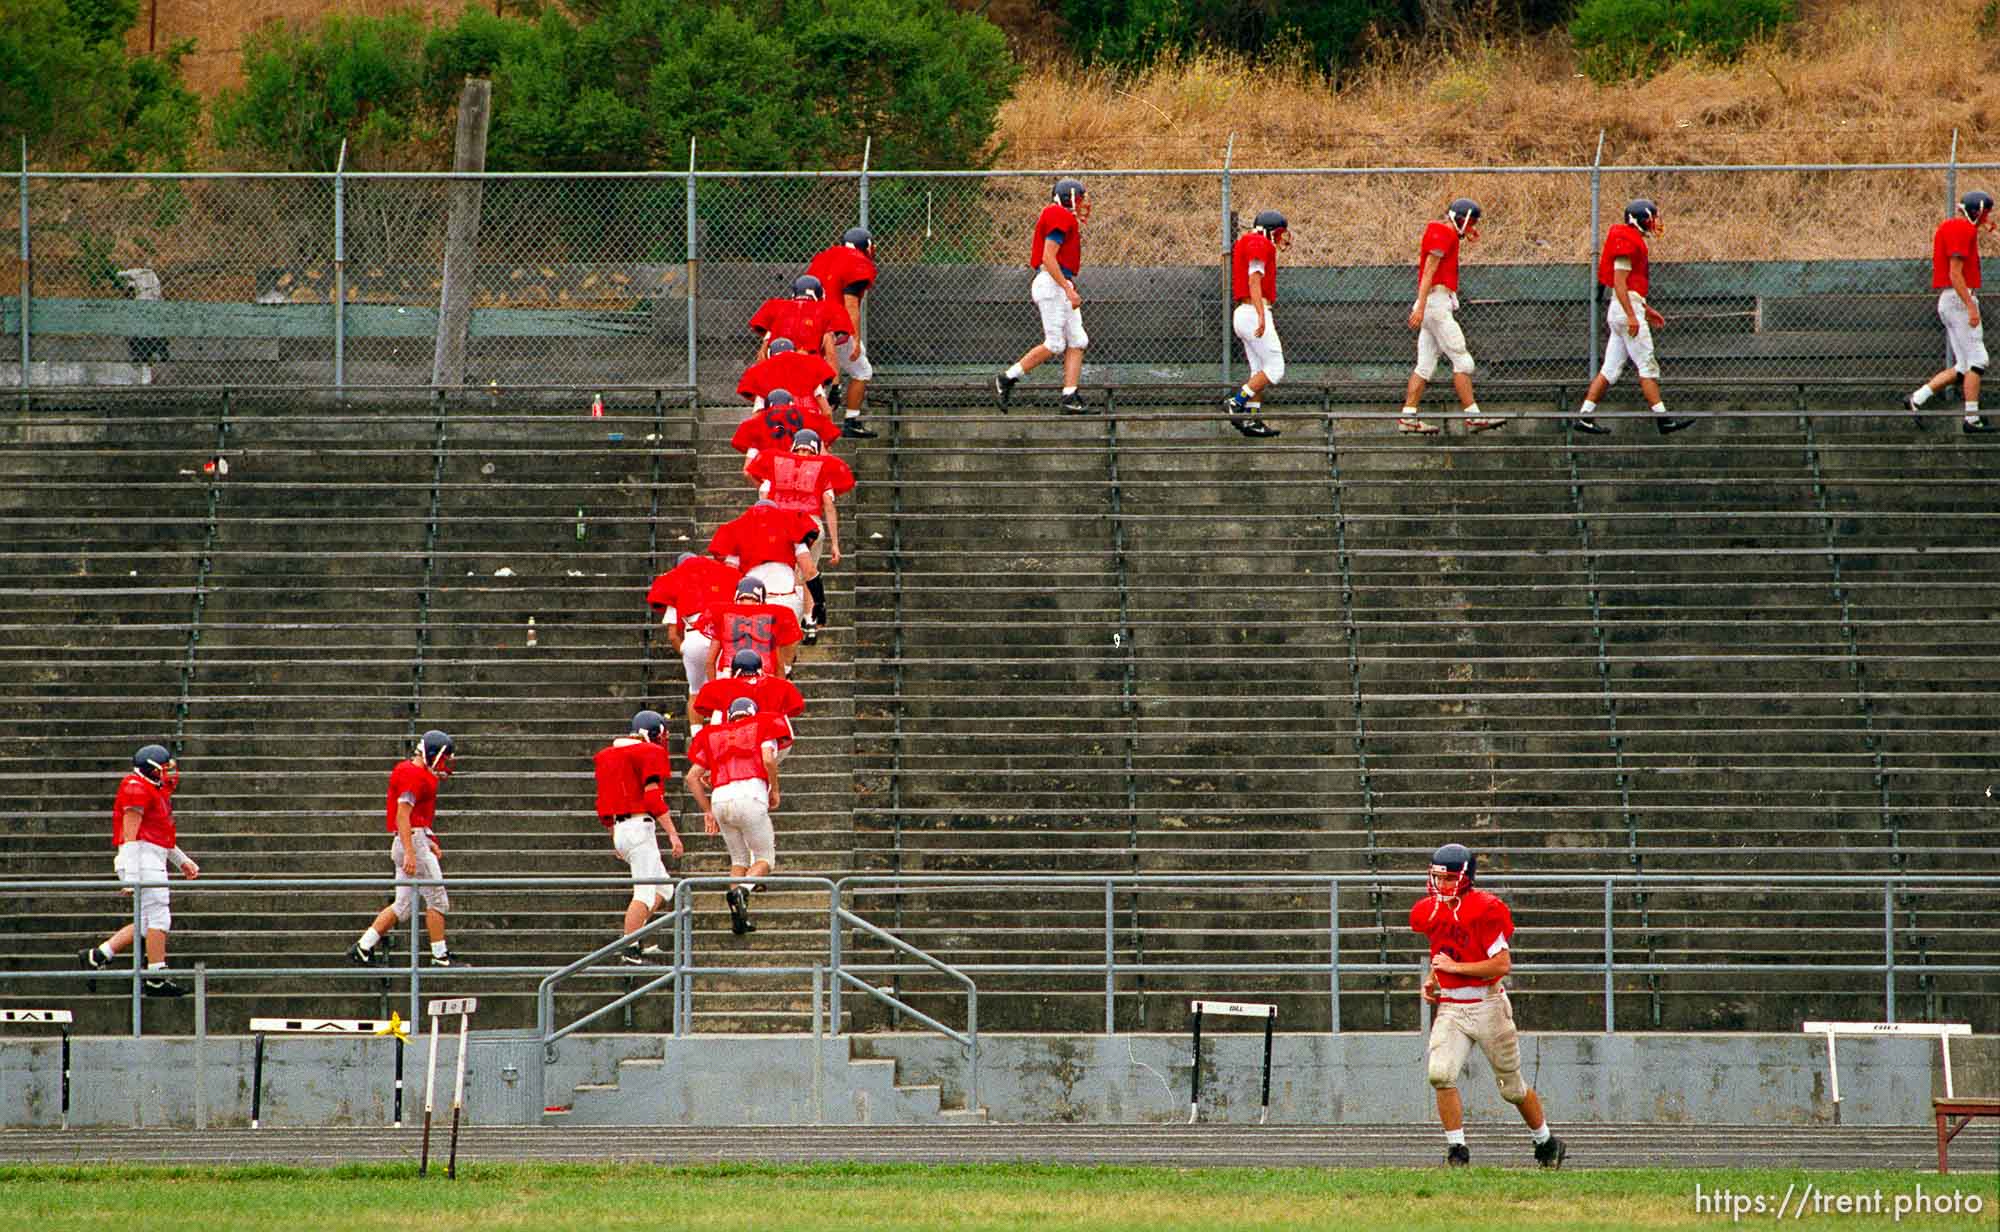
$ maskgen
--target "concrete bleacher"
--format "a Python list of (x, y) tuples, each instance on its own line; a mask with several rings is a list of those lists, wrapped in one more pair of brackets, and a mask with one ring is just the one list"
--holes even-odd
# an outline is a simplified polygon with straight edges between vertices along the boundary
[[(1113, 416), (1001, 415), (975, 393), (878, 392), (880, 441), (840, 443), (862, 482), (842, 512), (848, 563), (830, 571), (833, 624), (796, 676), (810, 706), (785, 774), (782, 873), (1413, 873), (1445, 838), (1472, 842), (1522, 922), (1521, 962), (1593, 962), (1603, 953), (1601, 891), (1507, 885), (1508, 873), (1760, 873), (1773, 891), (1619, 890), (1614, 943), (1621, 959), (1786, 963), (1807, 929), (1814, 958), (1880, 961), (1880, 892), (1775, 893), (1797, 873), (1982, 871), (1997, 845), (1984, 803), (2000, 657), (1990, 650), (1998, 451), (1953, 426), (1794, 412), (1885, 403), (1881, 393), (1677, 395), (1675, 409), (1735, 411), (1664, 442), (1641, 420), (1591, 440), (1547, 420), (1418, 441), (1307, 388), (1272, 401), (1283, 438), (1243, 441), (1197, 393), (1119, 391)], [(381, 875), (381, 779), (417, 730), (442, 725), (460, 741), (460, 770), (439, 799), (449, 876), (615, 876), (620, 870), (591, 814), (589, 755), (645, 703), (679, 716), (681, 668), (643, 608), (644, 583), (751, 499), (726, 442), (739, 411), (612, 395), (605, 416), (474, 400), (343, 408), (297, 396), (44, 399), (0, 430), (0, 508), (12, 532), (0, 559), (0, 843), (9, 877), (104, 877), (110, 790), (141, 739), (177, 739), (188, 775), (177, 810), (206, 877)], [(1325, 888), (1122, 890), (1112, 898), (1117, 962), (1325, 961)], [(1102, 962), (1103, 892), (1015, 886), (980, 893), (859, 893), (860, 913), (953, 963)], [(383, 897), (377, 891), (177, 894), (174, 962), (236, 967), (333, 965)], [(1789, 1028), (1803, 1012), (1872, 1017), (1881, 978), (1744, 972), (1618, 977), (1621, 1027)], [(457, 892), (453, 945), (481, 966), (554, 967), (609, 941), (626, 896), (612, 886), (557, 895), (480, 888)], [(1892, 900), (1903, 995), (1992, 1027), (1997, 1007), (1972, 976), (1923, 975), (1921, 965), (1994, 961), (1976, 898), (1912, 892)], [(1326, 1025), (1325, 981), (1288, 975), (1120, 975), (1119, 1026), (1178, 1027), (1190, 993), (1278, 999), (1287, 1027)], [(715, 895), (697, 904), (697, 956), (754, 966), (824, 961), (824, 896), (771, 892), (753, 938), (733, 939)], [(1103, 972), (982, 974), (982, 1026), (1091, 1030), (1102, 1024)], [(24, 895), (0, 914), (21, 967), (57, 970), (118, 921), (109, 895)], [(810, 1006), (799, 978), (703, 977), (694, 1000), (698, 1029), (804, 1029)], [(209, 1029), (238, 1029), (249, 1008), (352, 1014), (388, 1008), (372, 976), (308, 994), (305, 981), (217, 982)], [(1407, 886), (1340, 895), (1341, 960), (1415, 963)], [(1524, 973), (1540, 1026), (1595, 1027), (1601, 976)], [(1343, 1026), (1414, 1025), (1413, 977), (1347, 979)], [(494, 998), (498, 1025), (528, 1021), (535, 979), (474, 971), (439, 985)], [(117, 1029), (125, 988), (22, 983), (6, 1000), (59, 991), (98, 1029)], [(722, 871), (684, 797), (677, 808), (693, 874)], [(629, 985), (615, 972), (558, 998), (567, 1018)], [(963, 1003), (913, 975), (915, 1004), (955, 1023)], [(1567, 401), (1517, 392), (1488, 405), (1547, 414)], [(636, 1006), (632, 1026), (664, 1025), (664, 995)], [(190, 1010), (161, 1006), (148, 1023), (189, 1030)], [(233, 469), (213, 482), (199, 468), (219, 449)], [(850, 1021), (884, 1021), (855, 996)]]

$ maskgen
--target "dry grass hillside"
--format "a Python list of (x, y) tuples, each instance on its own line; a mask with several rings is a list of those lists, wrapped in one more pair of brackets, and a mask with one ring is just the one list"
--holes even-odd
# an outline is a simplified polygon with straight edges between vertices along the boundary
[[(1805, 0), (1805, 19), (1787, 39), (1732, 66), (1684, 64), (1645, 82), (1603, 88), (1577, 74), (1573, 55), (1560, 39), (1378, 54), (1361, 79), (1336, 93), (1297, 72), (1202, 57), (1164, 66), (1129, 81), (1035, 56), (1002, 119), (1003, 165), (1027, 167), (1217, 167), (1232, 133), (1237, 167), (1516, 166), (1589, 164), (1602, 130), (1606, 164), (1944, 161), (1957, 128), (1960, 160), (2000, 162), (2000, 41), (1975, 30), (1985, 0)], [(1660, 199), (1669, 225), (1661, 256), (1677, 259), (1900, 256), (1922, 251), (1946, 199), (1941, 173), (1606, 175), (1607, 207), (1642, 192)], [(1304, 178), (1239, 178), (1233, 203), (1245, 217), (1267, 204), (1288, 210), (1304, 262), (1407, 260), (1411, 223), (1461, 192), (1479, 197), (1488, 214), (1484, 260), (1573, 260), (1588, 252), (1588, 184), (1576, 176)], [(1214, 247), (1213, 213), (1181, 221), (1148, 202), (1187, 191), (1112, 182), (1097, 196), (1101, 236), (1115, 229), (1163, 248)], [(1966, 172), (1960, 186), (2000, 184), (2000, 172)]]

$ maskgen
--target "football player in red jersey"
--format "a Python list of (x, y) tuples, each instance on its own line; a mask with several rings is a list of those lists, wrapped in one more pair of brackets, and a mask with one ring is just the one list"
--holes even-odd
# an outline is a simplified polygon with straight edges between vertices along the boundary
[(834, 379), (836, 370), (821, 356), (800, 351), (789, 338), (776, 337), (769, 340), (766, 355), (746, 369), (737, 386), (737, 394), (751, 401), (753, 408), (763, 408), (773, 391), (786, 391), (796, 403), (815, 405), (823, 415), (832, 416), (832, 407), (827, 397), (827, 388)]
[(1457, 198), (1447, 206), (1443, 219), (1429, 222), (1420, 241), (1420, 271), (1417, 295), (1408, 318), (1409, 328), (1418, 332), (1415, 369), (1407, 384), (1399, 426), (1401, 432), (1432, 435), (1441, 429), (1418, 418), (1419, 402), (1441, 359), (1450, 361), (1453, 382), (1469, 432), (1478, 432), (1503, 427), (1504, 420), (1480, 416), (1471, 379), (1476, 364), (1469, 352), (1462, 329), (1453, 315), (1458, 308), (1460, 242), (1478, 240), (1482, 210), (1469, 198)]
[(796, 734), (791, 723), (805, 710), (805, 701), (796, 687), (780, 677), (763, 673), (763, 659), (756, 651), (744, 650), (734, 656), (728, 670), (705, 685), (695, 701), (696, 710), (711, 721), (721, 721), (734, 701), (745, 696), (757, 703), (760, 713), (779, 716), (785, 720), (787, 736), (780, 744), (780, 759), (789, 752)]
[(808, 584), (816, 572), (810, 548), (819, 535), (816, 522), (805, 514), (779, 509), (774, 502), (762, 498), (742, 514), (718, 527), (710, 542), (709, 550), (763, 585), (766, 602), (788, 607), (802, 623), (807, 613), (805, 580)]
[(748, 476), (750, 465), (764, 452), (790, 450), (792, 438), (800, 431), (812, 430), (829, 443), (842, 433), (827, 416), (796, 400), (786, 389), (774, 389), (760, 409), (753, 410), (738, 426), (731, 438), (731, 447), (745, 454), (744, 474)]
[(1063, 357), (1064, 381), (1060, 406), (1064, 413), (1087, 413), (1089, 409), (1078, 391), (1082, 366), (1089, 340), (1080, 314), (1082, 300), (1074, 282), (1081, 265), (1081, 230), (1091, 216), (1091, 204), (1082, 182), (1068, 177), (1055, 182), (1052, 202), (1037, 216), (1027, 266), (1035, 271), (1030, 293), (1040, 315), (1044, 331), (1043, 342), (1031, 348), (1021, 359), (993, 380), (1002, 411), (1009, 407), (1012, 391), (1025, 374), (1057, 354)]
[(854, 489), (855, 475), (843, 460), (823, 453), (820, 438), (812, 431), (802, 431), (793, 436), (791, 452), (765, 454), (749, 465), (745, 472), (759, 484), (760, 494), (775, 503), (779, 509), (811, 516), (823, 536), (810, 540), (811, 568), (805, 574), (813, 605), (803, 624), (810, 640), (816, 640), (817, 631), (826, 621), (824, 582), (817, 567), (823, 545), (828, 552), (830, 564), (838, 566), (842, 559), (836, 498)]
[(1277, 210), (1266, 210), (1257, 214), (1253, 227), (1236, 241), (1231, 253), (1232, 329), (1243, 345), (1250, 375), (1238, 392), (1224, 401), (1233, 426), (1245, 436), (1257, 438), (1280, 435), (1253, 412), (1261, 409), (1261, 391), (1282, 381), (1286, 366), (1272, 308), (1275, 302), (1279, 251), (1291, 246), (1287, 218)]
[(758, 363), (769, 357), (770, 342), (780, 337), (788, 339), (804, 354), (819, 356), (836, 368), (836, 345), (851, 336), (854, 327), (841, 303), (826, 301), (823, 285), (817, 277), (801, 275), (793, 280), (791, 297), (767, 299), (750, 319), (750, 330), (760, 341), (756, 357)]
[[(684, 854), (684, 844), (674, 824), (663, 792), (672, 775), (668, 752), (666, 721), (658, 712), (646, 708), (633, 716), (630, 734), (617, 738), (593, 756), (598, 821), (612, 834), (616, 857), (628, 865), (634, 880), (632, 898), (623, 916), (623, 934), (628, 936), (641, 928), (657, 907), (671, 900), (671, 888), (665, 884), (667, 873), (658, 845), (658, 829), (664, 829), (676, 860)], [(638, 965), (661, 952), (654, 946), (645, 954), (635, 942), (621, 952), (621, 962)]]
[(696, 722), (691, 700), (708, 679), (715, 656), (713, 642), (698, 626), (699, 617), (713, 606), (728, 602), (742, 576), (742, 570), (731, 563), (686, 552), (679, 555), (673, 568), (655, 578), (648, 591), (648, 601), (654, 613), (660, 615), (670, 642), (682, 659), (688, 689), (690, 722)]
[(769, 875), (775, 861), (775, 841), (770, 813), (781, 804), (778, 764), (780, 741), (790, 738), (788, 728), (781, 716), (759, 714), (757, 704), (747, 696), (731, 702), (725, 722), (708, 726), (689, 743), (688, 788), (703, 812), (705, 833), (722, 835), (730, 853), (731, 877), (742, 879), (724, 895), (732, 917), (732, 931), (739, 936), (756, 930), (749, 918), (749, 894), (758, 878)]
[(1995, 230), (1994, 198), (1988, 193), (1974, 190), (1963, 195), (1955, 214), (1938, 225), (1933, 238), (1933, 289), (1939, 291), (1937, 310), (1946, 331), (1951, 364), (1910, 395), (1905, 405), (1916, 416), (1911, 423), (1922, 429), (1921, 408), (1936, 394), (1956, 382), (1963, 382), (1964, 411), (1961, 430), (1968, 434), (1994, 431), (1981, 414), (1979, 402), (1982, 379), (1988, 362), (1977, 292), (1981, 285), (1978, 245), (1979, 232)]
[(1597, 282), (1612, 291), (1607, 312), (1608, 333), (1605, 357), (1599, 372), (1592, 379), (1572, 424), (1580, 431), (1601, 435), (1610, 432), (1593, 418), (1598, 401), (1619, 378), (1629, 360), (1638, 373), (1643, 394), (1655, 417), (1656, 427), (1662, 436), (1693, 426), (1694, 419), (1669, 417), (1659, 388), (1660, 367), (1654, 352), (1651, 329), (1664, 326), (1666, 319), (1646, 302), (1650, 291), (1648, 237), (1661, 235), (1663, 228), (1658, 207), (1649, 199), (1635, 199), (1626, 206), (1623, 221), (1609, 228), (1598, 262)]
[(1559, 1168), (1568, 1149), (1548, 1128), (1538, 1093), (1522, 1079), (1518, 1032), (1502, 980), (1511, 970), (1511, 941), (1515, 927), (1507, 906), (1497, 896), (1475, 888), (1476, 856), (1464, 845), (1448, 842), (1431, 856), (1428, 895), (1413, 905), (1409, 919), (1411, 929), (1429, 939), (1430, 971), (1421, 994), (1437, 1008), (1427, 1047), (1427, 1071), (1447, 1140), (1446, 1164), (1460, 1167), (1471, 1162), (1463, 1131), (1463, 1103), (1455, 1084), (1473, 1045), (1477, 1043), (1490, 1065), (1502, 1098), (1516, 1106), (1531, 1132), (1536, 1160), (1542, 1167)]
[(744, 650), (755, 650), (766, 664), (777, 663), (781, 675), (789, 677), (794, 648), (804, 635), (792, 609), (767, 602), (764, 584), (746, 576), (738, 585), (733, 603), (711, 607), (701, 618), (700, 625), (715, 644), (716, 661), (711, 665), (711, 675)]
[[(164, 745), (148, 744), (135, 752), (131, 770), (120, 783), (114, 802), (114, 869), (120, 881), (132, 888), (140, 883), (155, 883), (122, 892), (138, 894), (138, 925), (142, 929), (147, 970), (160, 973), (143, 977), (143, 993), (149, 997), (185, 997), (187, 988), (165, 975), (168, 934), (172, 925), (167, 871), (170, 864), (191, 880), (199, 876), (200, 866), (180, 849), (170, 800), (180, 781), (179, 768), (171, 752)], [(127, 923), (98, 945), (79, 953), (79, 963), (87, 969), (102, 970), (135, 939), (134, 925)]]
[(422, 735), (412, 757), (393, 766), (388, 782), (385, 829), (393, 836), (390, 854), (398, 888), (391, 904), (381, 910), (348, 952), (349, 960), (365, 966), (383, 959), (377, 947), (397, 923), (409, 919), (415, 897), (420, 894), (425, 906), (425, 922), (431, 944), (431, 966), (465, 965), (464, 958), (450, 951), (445, 938), (449, 899), (444, 885), (414, 886), (416, 879), (441, 882), (440, 847), (434, 836), (437, 791), (442, 780), (454, 772), (455, 745), (447, 733), (433, 728)]
[(872, 235), (865, 227), (848, 228), (840, 242), (818, 253), (808, 265), (807, 274), (819, 278), (830, 296), (839, 303), (855, 329), (848, 341), (836, 346), (836, 368), (847, 378), (844, 397), (844, 425), (848, 434), (861, 440), (877, 436), (861, 420), (867, 383), (873, 378), (872, 366), (866, 354), (859, 329), (863, 296), (875, 285), (878, 273), (872, 250)]

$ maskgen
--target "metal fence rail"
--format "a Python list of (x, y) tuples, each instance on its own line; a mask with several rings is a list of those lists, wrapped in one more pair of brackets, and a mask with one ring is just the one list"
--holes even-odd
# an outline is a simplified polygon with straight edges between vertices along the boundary
[[(872, 169), (754, 173), (698, 169), (644, 173), (482, 174), (351, 172), (135, 174), (33, 171), (24, 149), (19, 173), (0, 183), (0, 225), (13, 228), (0, 269), (0, 328), (19, 344), (1, 382), (27, 388), (68, 385), (248, 383), (341, 388), (412, 382), (511, 390), (551, 383), (728, 386), (749, 352), (748, 316), (853, 224), (872, 228), (883, 273), (860, 325), (883, 375), (964, 380), (1009, 363), (1039, 337), (1027, 295), (1027, 235), (1052, 177), (1077, 170), (916, 171)], [(1472, 195), (1485, 207), (1485, 239), (1466, 250), (1464, 321), (1486, 376), (1544, 379), (1586, 376), (1600, 354), (1603, 307), (1590, 262), (1628, 197), (1658, 198), (1670, 223), (1658, 246), (1657, 301), (1673, 322), (1660, 344), (1672, 375), (1876, 374), (1936, 355), (1941, 338), (1922, 261), (1932, 226), (1951, 209), (1961, 173), (1990, 174), (2000, 163), (1958, 162), (1956, 140), (1946, 161), (1865, 164), (1615, 165), (1484, 167), (1239, 168), (1220, 150), (1216, 167), (1085, 171), (1095, 205), (1081, 284), (1091, 331), (1090, 382), (1228, 381), (1239, 366), (1224, 278), (1228, 245), (1260, 208), (1283, 208), (1294, 225), (1278, 306), (1294, 378), (1349, 383), (1399, 382), (1414, 351), (1406, 315), (1419, 230), (1452, 196)], [(473, 178), (483, 186), (477, 233), (454, 259), (470, 270), (472, 306), (462, 372), (435, 373), (451, 184)], [(1819, 216), (1868, 216), (1868, 232), (1786, 230), (1796, 247), (1773, 250), (1771, 221), (1793, 218), (1806, 198)]]
[[(419, 967), (416, 929), (403, 975), (414, 1019), (426, 979), (535, 978), (537, 1035), (547, 1047), (608, 1012), (656, 991), (672, 988), (675, 1036), (691, 1033), (698, 977), (812, 975), (813, 1022), (843, 1033), (841, 990), (854, 987), (962, 1045), (975, 1085), (981, 977), (994, 976), (1102, 976), (1105, 1034), (1116, 1033), (1119, 976), (1200, 975), (1231, 979), (1277, 977), (1281, 993), (1325, 997), (1333, 1031), (1339, 1032), (1345, 978), (1423, 977), (1423, 951), (1413, 939), (1399, 934), (1392, 959), (1387, 939), (1342, 924), (1342, 894), (1422, 893), (1421, 874), (1154, 874), (783, 877), (769, 879), (772, 890), (824, 891), (826, 961), (804, 965), (702, 962), (696, 952), (689, 910), (691, 891), (725, 887), (729, 877), (686, 878), (675, 883), (674, 909), (643, 929), (562, 966), (429, 970)], [(1996, 875), (1813, 875), (1782, 878), (1721, 874), (1512, 874), (1491, 885), (1518, 904), (1540, 893), (1588, 896), (1600, 945), (1594, 955), (1517, 963), (1516, 981), (1573, 974), (1600, 977), (1604, 1031), (1616, 1030), (1617, 976), (1880, 976), (1883, 1021), (1898, 1022), (1897, 976), (1912, 969), (1899, 960), (1894, 917), (1899, 897), (1990, 894), (2000, 888)], [(1619, 897), (1706, 894), (1729, 901), (1751, 892), (1806, 909), (1834, 895), (1870, 896), (1880, 901), (1880, 961), (1718, 959), (1728, 947), (1676, 961), (1623, 957), (1617, 943)], [(1286, 961), (1118, 962), (1118, 894), (1163, 893), (1201, 894), (1289, 893), (1312, 898), (1324, 923), (1301, 957)], [(1102, 898), (1101, 959), (954, 963), (863, 917), (863, 907), (910, 898), (957, 900), (1030, 894)], [(382, 977), (382, 972), (350, 967), (205, 968), (168, 971), (201, 980), (260, 981), (272, 995), (324, 994), (329, 980)], [(864, 976), (940, 975), (965, 1001), (965, 1028), (956, 1030)], [(259, 891), (382, 890), (395, 884), (384, 878), (207, 879), (174, 887), (182, 895)], [(559, 983), (583, 976), (645, 976), (647, 981), (569, 1024), (557, 1024), (553, 996)], [(536, 896), (631, 884), (628, 877), (453, 878), (453, 889), (515, 892)], [(135, 946), (130, 967), (119, 972), (17, 968), (0, 972), (0, 981), (126, 979), (131, 981), (134, 1037), (144, 1030), (140, 981), (147, 976)], [(0, 892), (113, 895), (124, 886), (115, 881), (5, 879)], [(1922, 974), (1976, 977), (1977, 999), (1994, 997), (2000, 952), (1974, 962), (1924, 964)], [(663, 930), (674, 938), (665, 961), (640, 968), (605, 966), (617, 950)], [(1342, 949), (1379, 952), (1376, 961), (1343, 960)], [(873, 958), (870, 949), (886, 950), (888, 962)]]

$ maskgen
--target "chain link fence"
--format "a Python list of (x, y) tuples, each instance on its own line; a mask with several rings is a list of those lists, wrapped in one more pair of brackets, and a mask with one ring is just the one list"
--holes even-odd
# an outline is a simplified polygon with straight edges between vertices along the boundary
[[(1057, 171), (577, 174), (108, 175), (28, 172), (1, 181), (0, 386), (466, 387), (486, 390), (697, 385), (716, 395), (729, 390), (753, 351), (748, 318), (852, 225), (873, 229), (881, 273), (862, 323), (880, 377), (912, 384), (975, 386), (1040, 340), (1039, 318), (1029, 297), (1031, 229)], [(1592, 269), (1599, 242), (1633, 196), (1658, 201), (1667, 227), (1654, 244), (1654, 304), (1669, 317), (1657, 343), (1667, 378), (1915, 379), (1934, 368), (1942, 344), (1926, 262), (1931, 231), (1962, 186), (1993, 185), (1995, 163), (1845, 167), (1271, 168), (1082, 172), (1093, 202), (1079, 287), (1091, 340), (1085, 381), (1123, 386), (1237, 381), (1242, 353), (1230, 330), (1226, 251), (1261, 209), (1281, 209), (1292, 223), (1276, 307), (1293, 385), (1392, 404), (1416, 353), (1410, 326), (1422, 227), (1458, 195), (1483, 205), (1482, 237), (1464, 250), (1460, 315), (1481, 379), (1582, 382), (1603, 354), (1605, 302)]]

